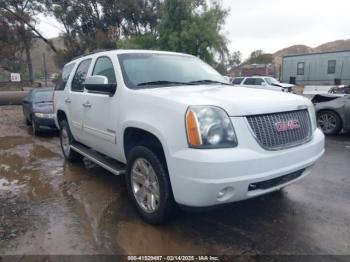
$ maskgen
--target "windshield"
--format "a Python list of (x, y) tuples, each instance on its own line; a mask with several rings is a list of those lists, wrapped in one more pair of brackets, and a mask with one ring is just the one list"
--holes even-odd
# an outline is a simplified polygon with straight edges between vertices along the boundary
[(214, 84), (216, 83), (229, 84), (226, 79), (211, 67), (199, 59), (194, 57), (182, 55), (162, 54), (133, 53), (131, 54), (124, 54), (118, 55), (125, 83), (128, 87), (134, 89), (138, 88), (157, 87), (184, 85), (188, 84), (192, 85), (199, 84)]
[(280, 84), (280, 82), (274, 78), (270, 77), (266, 78), (265, 79), (265, 80), (269, 85)]
[(34, 97), (33, 99), (35, 103), (46, 102), (52, 102), (53, 91), (42, 91), (38, 92), (35, 92)]

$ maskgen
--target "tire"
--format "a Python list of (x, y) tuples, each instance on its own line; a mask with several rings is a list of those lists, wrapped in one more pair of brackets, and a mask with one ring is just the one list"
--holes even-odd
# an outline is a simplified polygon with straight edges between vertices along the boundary
[(25, 115), (24, 118), (25, 116), (25, 123), (28, 127), (29, 126), (31, 125), (31, 121), (29, 120), (28, 119)]
[(322, 111), (317, 114), (317, 123), (319, 127), (320, 127), (325, 135), (334, 135), (339, 134), (342, 129), (342, 121), (340, 117), (336, 112), (328, 110), (324, 111)]
[(126, 179), (126, 184), (129, 196), (141, 217), (148, 223), (153, 224), (162, 224), (177, 208), (173, 197), (169, 177), (166, 169), (159, 158), (149, 149), (143, 146), (138, 146), (133, 148), (128, 156)]
[(38, 124), (37, 124), (33, 118), (32, 119), (31, 123), (32, 127), (32, 131), (34, 136), (38, 136), (40, 132), (40, 128)]
[(24, 120), (26, 125), (29, 126), (31, 125), (31, 122), (27, 117), (23, 108), (23, 112)]
[(80, 161), (83, 157), (83, 156), (76, 152), (72, 150), (71, 150), (70, 146), (74, 141), (74, 139), (72, 135), (68, 124), (66, 120), (62, 120), (60, 123), (60, 141), (61, 149), (65, 159), (70, 162)]

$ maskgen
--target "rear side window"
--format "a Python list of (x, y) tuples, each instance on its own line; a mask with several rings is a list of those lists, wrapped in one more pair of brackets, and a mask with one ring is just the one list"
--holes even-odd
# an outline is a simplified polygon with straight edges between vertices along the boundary
[(241, 84), (241, 83), (243, 79), (244, 78), (235, 78), (232, 82), (232, 84), (237, 85)]
[(84, 84), (86, 77), (86, 76), (91, 63), (91, 60), (93, 59), (85, 59), (87, 60), (83, 60), (79, 65), (74, 76), (71, 87), (71, 91), (76, 92), (83, 92), (84, 88), (83, 82)]
[(99, 75), (107, 77), (108, 81), (109, 84), (116, 83), (116, 79), (115, 72), (112, 62), (109, 57), (99, 57), (96, 62), (95, 65), (92, 76), (93, 75)]
[(247, 78), (244, 83), (246, 85), (255, 85), (255, 78)]
[(261, 84), (265, 81), (264, 80), (260, 78), (256, 78), (255, 81), (255, 85), (263, 85)]
[(58, 83), (57, 84), (55, 88), (55, 90), (61, 91), (65, 89), (66, 84), (75, 65), (75, 63), (71, 64), (64, 66), (62, 73), (59, 77)]

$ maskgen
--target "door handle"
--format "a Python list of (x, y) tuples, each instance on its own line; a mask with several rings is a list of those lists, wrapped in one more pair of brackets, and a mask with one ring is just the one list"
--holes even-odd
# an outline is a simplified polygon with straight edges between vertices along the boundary
[(83, 107), (87, 108), (91, 108), (92, 106), (92, 104), (88, 101), (82, 104), (83, 106)]
[(71, 103), (71, 99), (69, 98), (67, 98), (64, 100), (66, 104), (70, 104)]

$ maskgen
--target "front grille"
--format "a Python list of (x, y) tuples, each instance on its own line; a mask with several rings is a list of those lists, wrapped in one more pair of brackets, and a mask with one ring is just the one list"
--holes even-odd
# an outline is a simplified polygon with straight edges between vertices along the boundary
[(271, 188), (287, 183), (300, 177), (304, 173), (305, 169), (303, 169), (289, 174), (272, 179), (263, 181), (261, 182), (249, 184), (248, 189), (248, 191), (261, 190), (265, 190)]
[[(291, 147), (299, 145), (305, 143), (311, 139), (312, 134), (312, 130), (311, 123), (309, 115), (308, 110), (300, 110), (285, 112), (269, 114), (255, 115), (247, 116), (248, 122), (257, 141), (264, 149), (269, 150), (280, 150)], [(283, 123), (288, 123), (291, 121), (297, 121), (301, 127), (292, 129), (280, 130), (278, 131), (277, 125)]]

